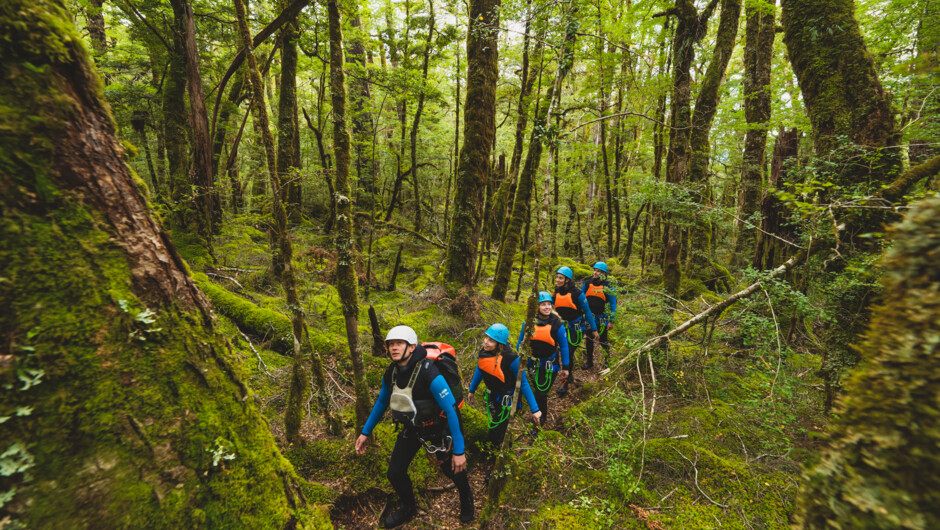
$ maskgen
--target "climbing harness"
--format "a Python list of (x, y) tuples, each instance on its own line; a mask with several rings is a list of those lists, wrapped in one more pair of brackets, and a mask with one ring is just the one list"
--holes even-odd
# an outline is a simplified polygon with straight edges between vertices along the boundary
[(438, 453), (446, 454), (452, 450), (453, 442), (452, 436), (448, 435), (442, 439), (440, 447), (432, 444), (425, 439), (419, 436), (419, 440), (421, 441), (429, 455), (435, 455)]
[[(533, 359), (529, 359), (529, 369), (534, 372), (533, 381), (534, 379), (534, 385), (538, 391), (543, 392), (547, 390), (552, 384), (553, 369), (554, 363), (550, 358), (540, 359)], [(544, 379), (540, 379), (540, 373), (544, 371)]]
[[(489, 392), (488, 388), (485, 392), (484, 397), (487, 403), (487, 416), (489, 423), (489, 429), (494, 429), (506, 421), (507, 421), (511, 413), (512, 393), (505, 394), (494, 403), (489, 401)], [(493, 419), (493, 414), (491, 409), (497, 406), (501, 407), (496, 420)]]
[(581, 344), (583, 337), (583, 332), (581, 318), (575, 321), (565, 321), (568, 335), (568, 341), (570, 346), (577, 347)]

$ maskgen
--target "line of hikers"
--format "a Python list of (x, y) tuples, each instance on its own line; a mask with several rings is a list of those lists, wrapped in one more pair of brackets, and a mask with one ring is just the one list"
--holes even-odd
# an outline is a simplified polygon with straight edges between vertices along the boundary
[[(388, 409), (400, 428), (390, 458), (387, 476), (402, 504), (385, 519), (385, 528), (394, 528), (412, 519), (417, 514), (417, 501), (407, 469), (415, 456), (422, 447), (435, 458), (442, 473), (455, 482), (460, 498), (460, 521), (466, 523), (474, 519), (474, 501), (466, 470), (465, 442), (460, 417), (463, 394), (454, 348), (439, 342), (419, 343), (416, 332), (408, 326), (399, 325), (392, 328), (385, 337), (386, 350), (392, 361), (384, 373), (379, 395), (355, 445), (357, 454), (365, 454), (369, 437)], [(608, 267), (603, 261), (593, 265), (593, 274), (579, 290), (573, 280), (573, 270), (564, 266), (556, 269), (554, 293), (539, 292), (538, 311), (530, 344), (532, 353), (519, 381), (521, 394), (529, 406), (533, 423), (542, 426), (547, 419), (548, 395), (556, 378), (560, 378), (559, 395), (566, 394), (574, 377), (574, 354), (587, 330), (586, 361), (580, 368), (587, 369), (594, 367), (594, 354), (599, 346), (605, 349), (605, 364), (609, 359), (608, 331), (612, 328), (616, 311), (616, 298), (607, 281)], [(509, 329), (501, 323), (494, 323), (485, 331), (475, 370), (468, 389), (467, 401), (472, 403), (481, 382), (486, 386), (485, 400), (489, 421), (487, 461), (493, 461), (507, 431), (520, 360), (509, 344)], [(525, 338), (523, 325), (515, 349), (520, 348)]]

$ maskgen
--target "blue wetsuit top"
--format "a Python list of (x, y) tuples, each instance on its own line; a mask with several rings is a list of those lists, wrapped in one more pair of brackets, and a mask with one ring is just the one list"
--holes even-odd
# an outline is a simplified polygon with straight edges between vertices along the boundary
[[(560, 288), (556, 287), (553, 298), (556, 312), (560, 315), (563, 320), (570, 322), (579, 322), (583, 318), (586, 322), (592, 331), (597, 331), (596, 320), (591, 310), (588, 300), (583, 292), (579, 290), (569, 280), (568, 284)], [(570, 294), (572, 298), (572, 302), (576, 304), (577, 308), (564, 307), (559, 305), (559, 296), (565, 296)], [(580, 311), (581, 315), (577, 315)]]
[[(614, 323), (617, 309), (617, 301), (615, 293), (609, 287), (608, 279), (596, 280), (592, 278), (583, 283), (582, 288), (582, 294), (587, 294), (589, 286), (594, 285), (604, 287), (604, 294), (607, 301), (601, 301), (595, 297), (585, 297), (595, 317), (599, 317), (606, 313), (608, 317), (608, 322)], [(604, 311), (608, 306), (610, 310)], [(592, 303), (595, 299), (598, 302)]]
[(361, 433), (369, 437), (389, 406), (392, 392), (391, 384), (396, 384), (401, 388), (406, 387), (413, 371), (422, 363), (421, 371), (413, 388), (413, 400), (434, 398), (440, 409), (445, 412), (447, 422), (453, 442), (453, 450), (455, 455), (463, 455), (465, 451), (465, 445), (456, 408), (457, 404), (452, 391), (444, 378), (431, 360), (425, 360), (426, 351), (419, 345), (414, 352), (410, 361), (405, 367), (400, 367), (397, 371), (397, 382), (391, 382), (395, 364), (390, 365), (382, 379), (382, 384), (378, 397)]
[[(485, 382), (493, 397), (501, 396), (514, 391), (516, 375), (519, 371), (519, 357), (514, 354), (505, 354), (499, 357), (500, 363), (484, 363), (483, 369), (479, 361), (469, 387), (469, 393), (474, 393), (481, 382)], [(523, 397), (527, 402), (532, 413), (538, 412), (538, 406), (524, 370), (523, 369), (520, 389)], [(522, 408), (521, 399), (517, 408)], [(483, 357), (484, 361), (493, 356)]]

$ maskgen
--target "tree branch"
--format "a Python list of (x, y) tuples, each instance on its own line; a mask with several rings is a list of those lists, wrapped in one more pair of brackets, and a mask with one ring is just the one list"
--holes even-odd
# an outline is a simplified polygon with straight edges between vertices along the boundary
[(940, 172), (940, 155), (933, 158), (917, 166), (911, 168), (897, 179), (887, 188), (881, 194), (881, 198), (886, 201), (892, 203), (896, 202), (912, 187), (922, 180), (932, 176)]
[(629, 353), (611, 367), (601, 371), (599, 375), (606, 376), (630, 360), (635, 356), (658, 347), (706, 320), (712, 315), (722, 311), (740, 300), (748, 297), (761, 289), (762, 283), (767, 277), (772, 278), (780, 276), (805, 259), (806, 252), (799, 252), (793, 256), (786, 262), (770, 272), (766, 277), (754, 282), (746, 288), (730, 296), (691, 318), (669, 332), (651, 339), (635, 350)]

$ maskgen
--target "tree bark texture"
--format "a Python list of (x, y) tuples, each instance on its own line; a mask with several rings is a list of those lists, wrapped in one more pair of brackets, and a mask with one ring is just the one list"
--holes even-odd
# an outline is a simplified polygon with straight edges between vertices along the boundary
[[(741, 0), (722, 0), (715, 46), (696, 99), (690, 136), (691, 161), (688, 186), (692, 192), (692, 197), (705, 209), (711, 205), (713, 195), (709, 182), (708, 169), (710, 158), (710, 145), (709, 138), (712, 124), (721, 97), (720, 88), (736, 41), (741, 9)], [(722, 266), (715, 262), (712, 235), (712, 225), (701, 210), (691, 225), (690, 235), (692, 262), (692, 275), (704, 281), (712, 289), (719, 284), (723, 284), (725, 290), (730, 289), (729, 276)]]
[(280, 45), (281, 49), (281, 69), (278, 95), (276, 172), (283, 185), (283, 198), (289, 221), (296, 222), (300, 216), (302, 194), (299, 171), (301, 163), (300, 152), (298, 112), (296, 90), (297, 62), (298, 58), (297, 47), (298, 32), (295, 20), (288, 20), (281, 31)]
[(469, 29), (467, 39), (467, 97), (464, 109), (464, 138), (457, 166), (452, 219), (447, 248), (446, 266), (444, 278), (449, 290), (456, 291), (458, 287), (472, 285), (475, 259), (482, 227), (482, 216), (485, 188), (489, 173), (489, 159), (495, 133), (495, 95), (497, 76), (499, 10), (500, 0), (471, 0), (469, 6)]
[(799, 139), (799, 132), (795, 128), (789, 131), (780, 129), (775, 144), (771, 164), (771, 170), (768, 182), (768, 190), (764, 192), (761, 202), (761, 225), (757, 235), (756, 248), (752, 263), (753, 267), (759, 270), (771, 268), (782, 262), (792, 247), (780, 240), (792, 241), (795, 235), (790, 225), (788, 217), (790, 213), (783, 203), (774, 196), (770, 189), (787, 189), (786, 170), (791, 161), (795, 161), (798, 155)]
[[(690, 0), (677, 0), (675, 8), (670, 14), (675, 14), (677, 18), (676, 27), (672, 45), (672, 53), (674, 72), (670, 111), (669, 145), (667, 150), (666, 181), (674, 185), (680, 185), (687, 177), (691, 160), (690, 141), (692, 123), (691, 114), (691, 68), (694, 57), (694, 45), (703, 38), (707, 28), (707, 23), (718, 1), (712, 0), (700, 15)], [(664, 244), (663, 275), (664, 290), (673, 300), (678, 298), (681, 275), (679, 260), (681, 252), (681, 237), (679, 224), (666, 217), (663, 238)]]
[(183, 30), (183, 46), (185, 62), (186, 84), (190, 105), (189, 124), (192, 130), (193, 152), (189, 183), (194, 194), (195, 213), (194, 220), (201, 235), (208, 240), (213, 232), (212, 223), (216, 213), (213, 199), (215, 194), (212, 159), (212, 141), (210, 135), (207, 112), (204, 98), (199, 54), (196, 45), (196, 32), (192, 8), (186, 0), (171, 0), (177, 28)]
[(359, 304), (358, 295), (358, 280), (355, 268), (351, 190), (349, 182), (350, 150), (350, 135), (347, 127), (346, 112), (346, 97), (343, 50), (343, 36), (337, 0), (329, 0), (327, 4), (330, 45), (330, 86), (332, 109), (335, 168), (336, 219), (334, 243), (337, 253), (337, 289), (342, 305), (346, 332), (353, 369), (353, 379), (356, 396), (355, 409), (358, 429), (365, 424), (371, 409), (370, 399), (365, 385), (363, 364), (358, 327)]
[(422, 228), (422, 208), (418, 174), (417, 151), (417, 144), (420, 121), (425, 105), (428, 72), (431, 53), (435, 22), (433, 1), (429, 0), (429, 7), (428, 32), (424, 50), (421, 87), (418, 97), (418, 101), (410, 132), (410, 144), (411, 178), (413, 185), (414, 199), (415, 231), (420, 232)]
[(185, 105), (186, 89), (186, 68), (184, 36), (183, 28), (177, 22), (170, 32), (172, 36), (172, 49), (167, 50), (168, 56), (162, 94), (162, 98), (168, 178), (169, 203), (175, 214), (174, 219), (176, 226), (186, 226), (186, 202), (190, 200), (188, 171), (190, 166), (189, 155), (189, 143), (190, 133)]
[[(20, 45), (0, 47), (0, 144), (19, 156), (0, 158), (0, 266), (7, 281), (0, 283), (0, 322), (5, 359), (0, 368), (4, 411), (24, 406), (32, 412), (8, 419), (0, 436), (3, 449), (14, 452), (29, 469), (4, 476), (4, 486), (16, 489), (3, 508), (6, 515), (27, 528), (144, 527), (158, 523), (169, 527), (314, 526), (330, 523), (321, 511), (307, 504), (295, 473), (279, 452), (264, 420), (230, 361), (230, 344), (214, 330), (207, 301), (193, 283), (165, 231), (150, 216), (148, 206), (126, 164), (97, 73), (68, 14), (57, 3), (9, 0), (0, 7), (0, 33)], [(17, 375), (30, 374), (28, 388)]]
[(940, 199), (929, 198), (914, 206), (902, 221), (890, 230), (893, 245), (885, 258), (884, 294), (872, 317), (870, 327), (856, 348), (865, 360), (848, 381), (819, 462), (805, 473), (793, 520), (796, 526), (809, 529), (883, 527), (934, 528), (940, 526), (936, 500), (940, 485), (940, 475), (926, 470), (936, 470), (940, 464), (936, 448), (940, 441), (940, 407), (938, 358), (940, 346), (936, 338), (940, 333), (940, 269), (936, 266), (940, 248)]
[(775, 31), (775, 0), (746, 7), (746, 35), (744, 55), (745, 68), (743, 89), (745, 118), (748, 125), (743, 153), (741, 182), (738, 197), (735, 249), (732, 255), (732, 264), (740, 266), (746, 263), (747, 257), (753, 255), (758, 233), (750, 221), (760, 208), (760, 189), (765, 180), (766, 168), (766, 156), (767, 125), (771, 116), (771, 100), (770, 87)]
[(895, 177), (901, 168), (899, 149), (889, 149), (898, 144), (900, 134), (888, 96), (882, 86), (854, 15), (854, 2), (850, 0), (781, 0), (784, 39), (812, 126), (816, 156), (838, 164), (830, 178), (837, 186), (848, 187), (859, 185), (876, 188)]
[[(350, 17), (350, 25), (354, 32), (348, 40), (346, 60), (347, 67), (353, 68), (356, 74), (350, 83), (349, 93), (352, 106), (351, 118), (354, 150), (356, 155), (356, 172), (358, 183), (355, 203), (361, 208), (371, 211), (374, 206), (374, 198), (377, 193), (378, 166), (373, 153), (369, 146), (373, 132), (373, 118), (367, 107), (371, 97), (371, 90), (366, 68), (366, 52), (360, 28), (361, 22), (358, 14)], [(349, 9), (357, 9), (351, 4)]]
[(540, 165), (543, 146), (546, 141), (554, 141), (554, 136), (550, 129), (553, 112), (562, 92), (564, 79), (571, 70), (574, 62), (574, 48), (577, 36), (578, 23), (575, 17), (576, 9), (572, 7), (567, 14), (565, 39), (559, 54), (557, 69), (553, 85), (548, 90), (534, 124), (524, 166), (520, 175), (509, 221), (504, 231), (505, 235), (501, 244), (496, 266), (496, 272), (491, 297), (499, 301), (504, 301), (508, 288), (513, 262), (519, 243), (538, 170)]

